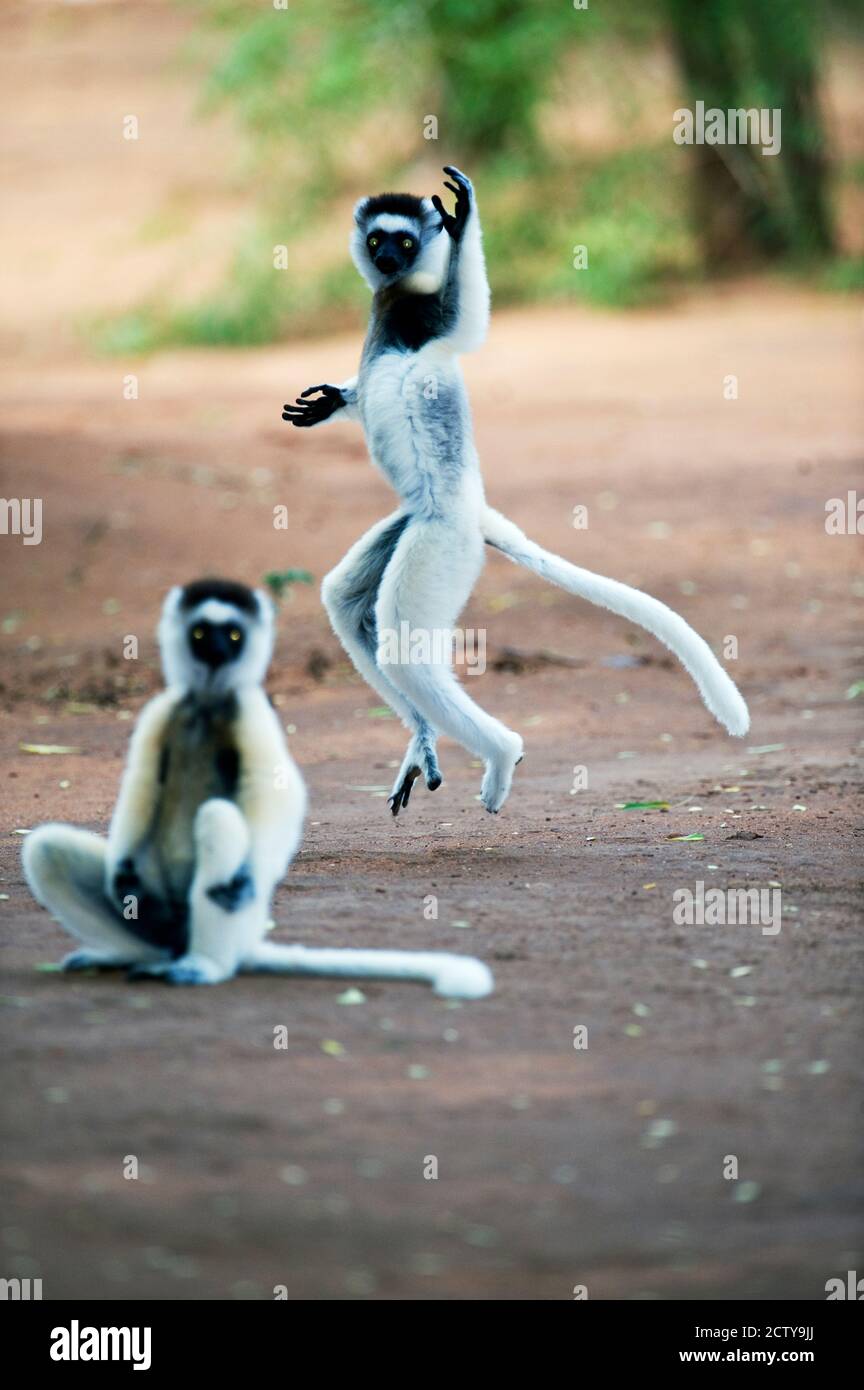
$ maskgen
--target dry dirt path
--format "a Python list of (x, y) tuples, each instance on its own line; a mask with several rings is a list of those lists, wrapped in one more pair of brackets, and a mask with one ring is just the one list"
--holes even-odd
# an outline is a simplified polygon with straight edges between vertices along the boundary
[[(303, 565), (319, 577), (391, 502), (350, 426), (303, 435), (279, 424), (279, 404), (306, 384), (349, 374), (358, 339), (239, 355), (166, 355), (145, 364), (6, 363), (3, 495), (43, 498), (43, 544), (3, 536), (1, 932), (5, 1053), (16, 1069), (7, 1087), (2, 1274), (43, 1277), (45, 1298), (271, 1298), (277, 1284), (295, 1298), (565, 1298), (584, 1283), (592, 1298), (823, 1298), (825, 1279), (864, 1265), (860, 1209), (861, 944), (856, 917), (856, 769), (864, 701), (846, 697), (862, 673), (860, 540), (824, 533), (825, 501), (861, 484), (854, 306), (748, 284), (662, 312), (620, 317), (567, 312), (500, 316), (487, 350), (468, 365), (489, 498), (551, 549), (669, 600), (713, 643), (738, 637), (737, 677), (753, 709), (752, 735), (735, 743), (710, 722), (686, 676), (645, 636), (491, 558), (464, 623), (487, 632), (489, 670), (469, 681), (477, 698), (526, 736), (527, 753), (505, 812), (492, 820), (478, 807), (479, 772), (455, 746), (443, 746), (444, 786), (393, 824), (383, 799), (404, 735), (342, 661), (312, 588), (285, 605), (272, 687), (311, 789), (310, 825), (301, 855), (276, 904), (280, 937), (327, 944), (437, 946), (479, 954), (495, 968), (497, 991), (488, 1001), (457, 1009), (416, 988), (369, 985), (362, 1005), (341, 1005), (334, 983), (255, 979), (195, 993), (40, 972), (65, 949), (60, 930), (30, 902), (20, 876), (18, 830), (57, 817), (105, 828), (134, 711), (156, 682), (152, 628), (165, 586), (214, 568), (254, 581), (269, 569)], [(782, 931), (675, 925), (672, 892), (700, 881), (719, 887), (783, 885)], [(22, 741), (73, 746), (77, 754), (39, 757), (19, 751)], [(669, 813), (615, 810), (628, 799), (669, 801)], [(140, 661), (122, 661), (124, 635), (140, 636)], [(122, 399), (125, 372), (138, 373), (138, 400)], [(739, 1183), (723, 1180), (724, 1156), (738, 1156)], [(589, 529), (572, 529), (574, 505), (589, 507)], [(137, 1155), (140, 1180), (123, 1180), (123, 1159)], [(275, 505), (288, 507), (288, 532), (272, 528)], [(738, 375), (739, 400), (723, 399), (726, 374)], [(571, 795), (575, 766), (586, 768), (588, 786)], [(286, 1025), (288, 1049), (274, 1049), (274, 1027)], [(588, 1049), (573, 1048), (577, 1026), (588, 1027)]]

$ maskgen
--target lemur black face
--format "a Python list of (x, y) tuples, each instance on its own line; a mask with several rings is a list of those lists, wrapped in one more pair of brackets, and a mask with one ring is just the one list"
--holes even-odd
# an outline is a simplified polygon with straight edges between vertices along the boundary
[(417, 234), (408, 228), (392, 231), (388, 231), (376, 226), (367, 234), (366, 243), (370, 257), (376, 269), (383, 275), (402, 274), (409, 269), (416, 257), (419, 245)]
[(188, 631), (188, 644), (193, 657), (213, 670), (226, 665), (239, 657), (245, 644), (245, 632), (239, 624), (230, 622), (216, 623), (201, 619), (192, 623)]
[(355, 228), (351, 244), (352, 254), (358, 269), (374, 291), (393, 285), (423, 269), (425, 256), (429, 244), (441, 228), (440, 218), (429, 201), (410, 194), (384, 193), (360, 200), (354, 211)]
[(272, 602), (266, 594), (233, 580), (210, 577), (171, 590), (165, 601), (159, 628), (159, 640), (166, 683), (208, 700), (261, 683), (265, 677), (273, 646), (274, 615)]

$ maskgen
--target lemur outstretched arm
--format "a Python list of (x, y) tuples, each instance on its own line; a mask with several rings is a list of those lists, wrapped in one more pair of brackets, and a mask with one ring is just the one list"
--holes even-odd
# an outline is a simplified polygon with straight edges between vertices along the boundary
[(294, 404), (286, 403), (283, 407), (282, 419), (290, 422), (297, 427), (312, 427), (325, 423), (339, 413), (343, 419), (358, 419), (356, 386), (358, 381), (356, 375), (340, 385), (322, 384), (310, 387), (303, 391)]
[(180, 692), (169, 688), (152, 699), (141, 712), (130, 742), (130, 749), (109, 831), (106, 861), (106, 887), (111, 897), (113, 882), (119, 866), (126, 860), (133, 860), (136, 851), (147, 835), (159, 794), (162, 746), (168, 721), (180, 697)]
[(456, 354), (476, 350), (485, 341), (490, 315), (490, 293), (482, 244), (482, 236), (474, 191), (470, 179), (453, 166), (445, 166), (445, 171), (455, 182), (444, 184), (457, 197), (453, 214), (446, 213), (439, 196), (434, 194), (431, 201), (441, 217), (444, 228), (451, 240), (450, 258), (446, 278), (441, 292), (444, 333), (438, 342)]

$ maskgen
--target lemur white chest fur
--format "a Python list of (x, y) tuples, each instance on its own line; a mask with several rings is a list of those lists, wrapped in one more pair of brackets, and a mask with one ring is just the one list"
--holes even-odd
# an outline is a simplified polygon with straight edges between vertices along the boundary
[(470, 412), (458, 358), (484, 342), (489, 316), (489, 297), (478, 212), (471, 182), (459, 170), (447, 165), (447, 187), (456, 197), (454, 212), (446, 213), (440, 199), (385, 193), (359, 202), (350, 249), (358, 269), (375, 294), (358, 376), (340, 385), (311, 386), (283, 410), (283, 418), (300, 427), (316, 426), (340, 415), (361, 420), (371, 457), (399, 495), (399, 510), (370, 529), (325, 579), (321, 594), (334, 630), (360, 672), (410, 729), (411, 738), (389, 801), (394, 815), (406, 807), (413, 784), (421, 775), (431, 791), (442, 784), (435, 748), (438, 733), (447, 733), (485, 762), (480, 801), (493, 814), (504, 805), (522, 750), (521, 737), (484, 712), (457, 682), (449, 663), (407, 655), (394, 660), (390, 634), (403, 631), (451, 632), (482, 568), (485, 544), (565, 589), (645, 627), (676, 654), (693, 677), (709, 710), (734, 735), (744, 734), (750, 725), (746, 704), (708, 646), (679, 615), (646, 594), (571, 564), (530, 541), (514, 524), (486, 504), (472, 433)]
[(357, 405), (371, 458), (413, 515), (436, 516), (464, 507), (469, 496), (478, 496), (482, 489), (466, 390), (458, 360), (432, 347), (413, 353), (395, 348), (373, 357), (361, 367), (357, 381)]

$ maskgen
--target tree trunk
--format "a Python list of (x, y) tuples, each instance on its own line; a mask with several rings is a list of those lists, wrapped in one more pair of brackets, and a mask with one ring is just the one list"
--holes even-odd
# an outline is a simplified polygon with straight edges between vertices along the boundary
[(781, 150), (776, 156), (763, 156), (760, 145), (694, 145), (690, 152), (694, 165), (694, 215), (707, 266), (719, 269), (789, 254), (827, 253), (832, 247), (832, 235), (826, 203), (822, 128), (817, 98), (816, 43), (813, 20), (805, 0), (787, 0), (781, 7), (769, 0), (702, 0), (697, 8), (688, 0), (666, 0), (675, 48), (691, 100), (726, 111), (744, 108), (780, 109)]

